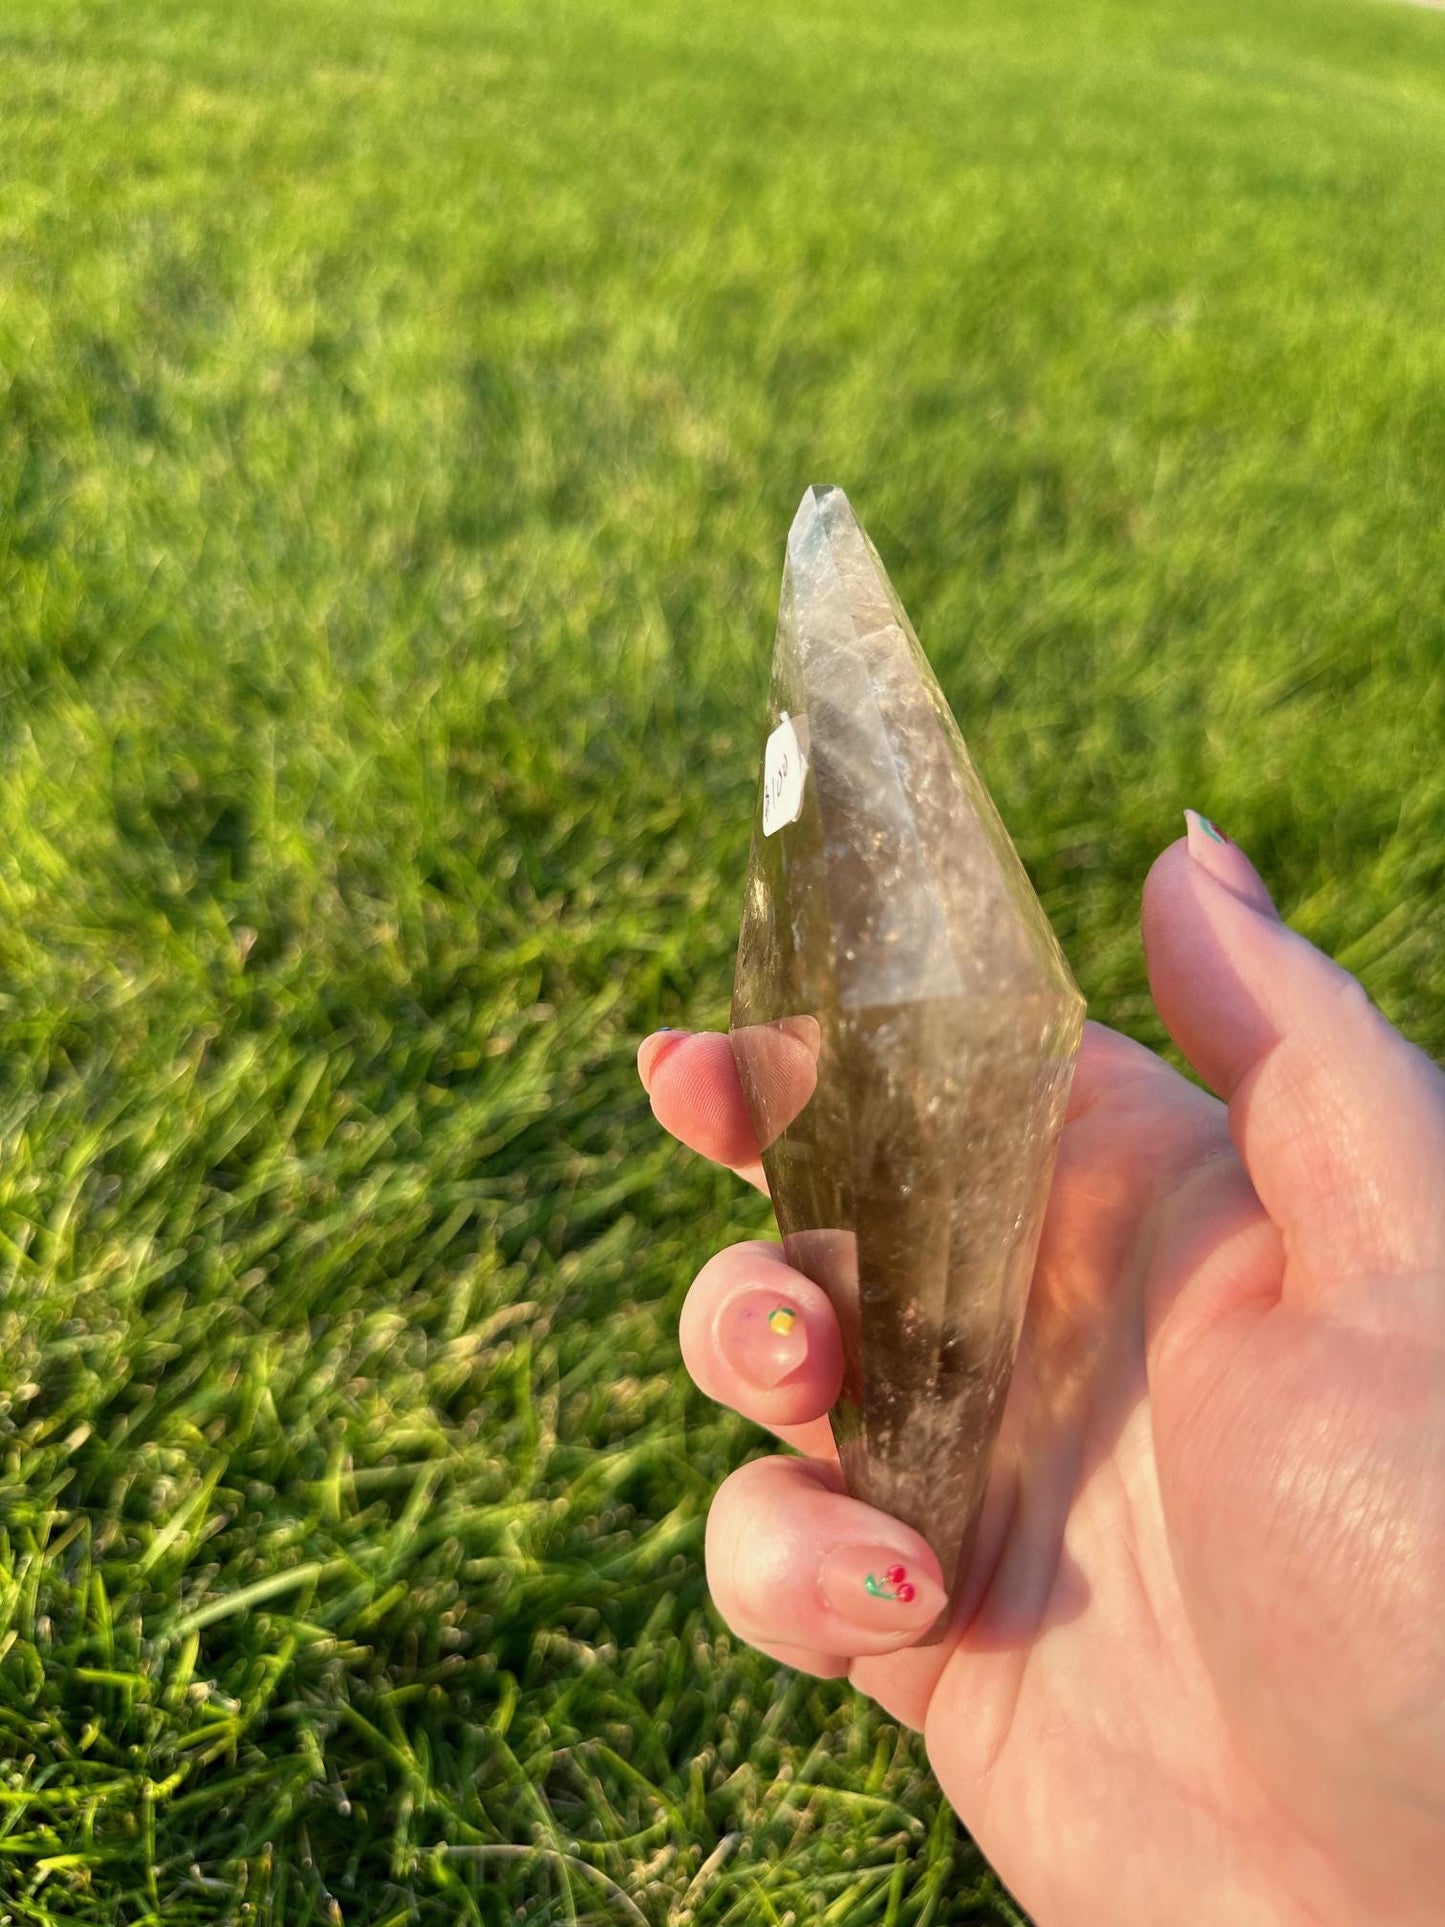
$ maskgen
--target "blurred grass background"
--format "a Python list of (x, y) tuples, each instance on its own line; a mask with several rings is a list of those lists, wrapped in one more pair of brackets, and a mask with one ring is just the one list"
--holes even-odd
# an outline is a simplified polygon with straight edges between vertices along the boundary
[(784, 529), (805, 483), (842, 482), (890, 565), (1098, 1015), (1156, 1043), (1135, 928), (1142, 874), (1193, 803), (1246, 844), (1300, 926), (1344, 957), (1419, 1041), (1444, 1049), (1445, 17), (1361, 0), (908, 0), (609, 0), (7, 0), (0, 53), (0, 1917), (18, 1922), (627, 1922), (905, 1927), (1019, 1919), (930, 1785), (920, 1746), (837, 1688), (794, 1677), (736, 1647), (706, 1604), (699, 1555), (709, 1490), (759, 1439), (688, 1391), (674, 1349), (680, 1295), (711, 1248), (764, 1222), (731, 1185), (658, 1140), (631, 1070), (641, 1033), (725, 1015)]

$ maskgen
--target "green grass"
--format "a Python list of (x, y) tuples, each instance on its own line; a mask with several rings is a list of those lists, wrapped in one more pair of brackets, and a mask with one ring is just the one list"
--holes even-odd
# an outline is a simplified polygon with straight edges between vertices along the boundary
[(1445, 17), (1385, 4), (1259, 0), (836, 0), (567, 0), (7, 0), (0, 31), (0, 1918), (17, 1922), (646, 1922), (651, 1927), (923, 1927), (1018, 1918), (932, 1787), (920, 1746), (849, 1696), (752, 1658), (712, 1616), (699, 1571), (708, 1492), (760, 1439), (687, 1389), (674, 1348), (679, 1299), (709, 1249), (764, 1222), (732, 1186), (658, 1140), (631, 1074), (634, 1040), (656, 1022), (717, 1022), (726, 1008), (783, 531), (806, 482), (843, 482), (882, 548), (1099, 1015), (1157, 1043), (1135, 932), (1141, 876), (1192, 802), (1246, 843), (1302, 928), (1344, 956), (1421, 1042), (1445, 1049), (1445, 522)]

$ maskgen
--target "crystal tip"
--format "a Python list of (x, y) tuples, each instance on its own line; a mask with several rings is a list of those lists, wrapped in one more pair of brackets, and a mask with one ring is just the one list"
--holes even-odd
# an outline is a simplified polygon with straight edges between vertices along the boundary
[(789, 537), (790, 544), (796, 543), (818, 520), (830, 525), (840, 510), (847, 516), (852, 517), (851, 506), (843, 489), (835, 484), (822, 483), (809, 486), (804, 492), (793, 522)]

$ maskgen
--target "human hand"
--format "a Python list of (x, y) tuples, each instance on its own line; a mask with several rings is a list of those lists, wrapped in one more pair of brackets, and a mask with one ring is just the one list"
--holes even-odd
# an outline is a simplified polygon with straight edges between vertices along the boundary
[[(682, 1354), (698, 1386), (809, 1455), (758, 1459), (724, 1481), (708, 1519), (707, 1574), (718, 1609), (741, 1637), (796, 1668), (851, 1681), (924, 1735), (941, 1786), (995, 1867), (1042, 1927), (1184, 1923), (1285, 1927), (1438, 1922), (1445, 1888), (1445, 1134), (1445, 1075), (1385, 1022), (1354, 980), (1282, 923), (1244, 854), (1193, 818), (1188, 836), (1162, 853), (1144, 887), (1143, 929), (1151, 986), (1162, 1020), (1218, 1101), (1127, 1038), (1087, 1026), (976, 1554), (943, 1643), (915, 1648), (943, 1576), (920, 1535), (845, 1495), (825, 1415), (842, 1378), (840, 1339), (828, 1297), (765, 1242), (723, 1250), (696, 1278), (681, 1319)], [(762, 1187), (761, 1163), (726, 1037), (660, 1032), (643, 1042), (638, 1066), (658, 1119), (682, 1141)], [(912, 1601), (863, 1590), (862, 1572), (901, 1566)]]

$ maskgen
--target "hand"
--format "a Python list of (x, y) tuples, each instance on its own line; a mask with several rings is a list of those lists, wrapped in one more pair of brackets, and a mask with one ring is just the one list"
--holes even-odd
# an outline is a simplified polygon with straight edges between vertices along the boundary
[[(733, 1247), (703, 1267), (682, 1313), (682, 1353), (697, 1384), (809, 1455), (759, 1459), (725, 1481), (708, 1520), (707, 1571), (718, 1610), (742, 1637), (794, 1667), (851, 1680), (924, 1736), (943, 1791), (1039, 1927), (1318, 1926), (1439, 1922), (1445, 1869), (1445, 1076), (1374, 1010), (1355, 981), (1282, 923), (1244, 854), (1195, 818), (1188, 835), (1158, 859), (1144, 889), (1143, 928), (1152, 991), (1165, 1025), (1219, 1102), (1132, 1041), (1092, 1024), (1086, 1031), (975, 1561), (943, 1644), (909, 1648), (936, 1597), (937, 1562), (918, 1534), (844, 1494), (825, 1416), (841, 1380), (840, 1340), (827, 1296), (764, 1242)], [(645, 1040), (638, 1064), (658, 1119), (684, 1142), (762, 1185), (761, 1165), (725, 1037), (663, 1032)]]

